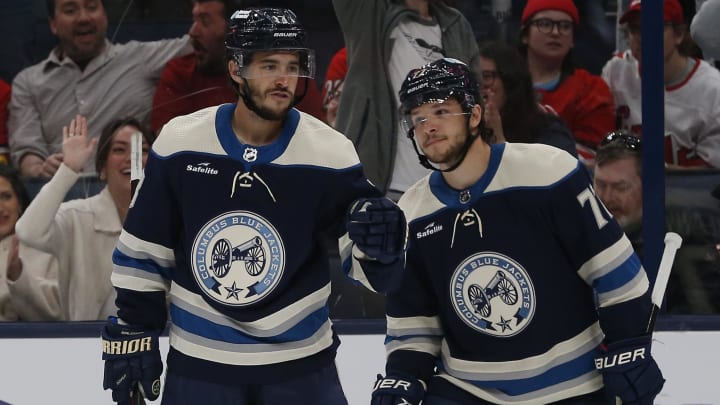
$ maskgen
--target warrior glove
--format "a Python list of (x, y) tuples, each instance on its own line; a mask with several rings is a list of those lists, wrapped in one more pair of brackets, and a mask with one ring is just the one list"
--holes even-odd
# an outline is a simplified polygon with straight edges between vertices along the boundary
[(651, 334), (639, 337), (622, 340), (609, 344), (605, 354), (595, 359), (596, 368), (602, 373), (605, 387), (605, 391), (608, 396), (621, 398), (623, 404), (646, 405), (652, 405), (655, 397), (661, 390), (665, 381), (657, 364), (651, 355)]
[(105, 362), (104, 371), (103, 388), (112, 390), (113, 401), (120, 405), (131, 405), (131, 393), (138, 387), (146, 399), (151, 400), (157, 399), (160, 393), (161, 384), (160, 379), (163, 369), (159, 348), (159, 331), (148, 331), (132, 326), (118, 324), (117, 317), (110, 317), (102, 332), (103, 353), (102, 358)]
[(371, 405), (416, 405), (420, 404), (425, 394), (425, 390), (423, 385), (418, 379), (407, 376), (391, 375), (384, 377), (378, 374), (377, 379), (372, 391)]
[(405, 217), (401, 209), (393, 201), (384, 198), (361, 198), (355, 201), (350, 208), (347, 221), (347, 228), (349, 237), (362, 252), (369, 257), (383, 264), (389, 264), (404, 256), (406, 246), (407, 228)]

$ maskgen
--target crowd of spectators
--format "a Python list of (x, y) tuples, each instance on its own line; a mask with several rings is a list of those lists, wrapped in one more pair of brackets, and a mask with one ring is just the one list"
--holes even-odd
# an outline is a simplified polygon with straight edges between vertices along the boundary
[[(182, 10), (187, 29), (175, 38), (135, 39), (117, 43), (109, 27), (123, 25), (123, 21), (110, 21), (108, 11), (118, 14), (113, 0), (45, 0), (48, 27), (57, 43), (34, 65), (23, 52), (9, 67), (22, 60), (23, 68), (0, 80), (0, 265), (0, 321), (35, 320), (100, 320), (114, 313), (114, 295), (110, 284), (111, 256), (130, 202), (130, 135), (141, 131), (147, 149), (169, 120), (207, 107), (236, 101), (238, 96), (230, 84), (224, 41), (231, 13), (240, 6), (287, 6), (278, 1), (190, 0)], [(484, 113), (482, 127), (492, 142), (544, 143), (563, 149), (586, 164), (596, 192), (642, 256), (642, 203), (641, 26), (642, 3), (638, 0), (618, 2), (617, 44), (627, 44), (627, 49), (616, 49), (616, 54), (597, 54), (606, 44), (585, 43), (589, 31), (597, 38), (607, 38), (607, 19), (598, 16), (597, 7), (572, 0), (507, 1), (506, 17), (493, 19), (493, 31), (477, 26), (488, 19), (475, 14), (498, 11), (484, 6), (440, 0), (327, 0), (324, 6), (334, 11), (335, 28), (306, 26), (322, 35), (332, 28), (344, 46), (318, 50), (318, 82), (311, 80), (297, 92), (304, 95), (298, 109), (321, 119), (353, 141), (369, 179), (395, 201), (429, 170), (422, 167), (398, 115), (398, 89), (409, 70), (440, 58), (455, 58), (468, 64), (481, 85)], [(720, 168), (720, 73), (713, 63), (720, 58), (716, 22), (720, 16), (720, 0), (707, 0), (690, 16), (686, 0), (664, 0), (665, 161), (669, 172)], [(337, 316), (381, 317), (383, 299), (349, 288), (336, 291)], [(103, 184), (101, 193), (70, 202), (67, 195), (79, 179), (91, 177)], [(23, 183), (40, 178), (46, 184), (31, 202)], [(720, 273), (720, 255), (715, 248), (713, 261), (702, 271)], [(588, 65), (587, 60), (603, 60), (602, 64)]]

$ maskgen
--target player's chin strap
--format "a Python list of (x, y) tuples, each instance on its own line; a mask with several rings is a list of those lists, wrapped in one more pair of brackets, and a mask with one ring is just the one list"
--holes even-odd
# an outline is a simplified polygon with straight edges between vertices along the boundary
[(424, 154), (422, 154), (415, 140), (414, 133), (414, 129), (409, 129), (406, 135), (411, 141), (414, 149), (419, 159), (419, 163), (424, 167), (431, 170), (442, 172), (449, 172), (454, 170), (462, 164), (472, 144), (479, 136), (481, 132), (481, 128), (474, 134), (472, 134), (468, 125), (468, 135), (464, 144), (461, 155), (455, 163), (446, 169), (442, 169), (433, 165)]

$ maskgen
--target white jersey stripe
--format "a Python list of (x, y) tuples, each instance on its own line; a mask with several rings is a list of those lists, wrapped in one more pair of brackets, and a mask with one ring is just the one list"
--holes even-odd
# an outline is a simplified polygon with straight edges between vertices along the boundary
[(225, 364), (243, 366), (251, 366), (285, 362), (307, 357), (319, 352), (326, 348), (331, 346), (333, 342), (331, 326), (329, 319), (314, 335), (304, 340), (277, 344), (233, 344), (209, 339), (189, 333), (172, 324), (170, 332), (170, 346), (189, 356), (209, 361)]

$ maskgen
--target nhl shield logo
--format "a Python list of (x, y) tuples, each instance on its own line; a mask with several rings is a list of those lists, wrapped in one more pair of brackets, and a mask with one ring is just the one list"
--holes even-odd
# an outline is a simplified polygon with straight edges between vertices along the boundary
[(530, 323), (535, 311), (536, 297), (533, 285), (525, 269), (509, 257), (493, 252), (480, 252), (468, 258), (458, 266), (451, 279), (450, 290), (453, 306), (457, 314), (467, 325), (480, 332), (497, 337), (508, 337), (518, 334)]
[(250, 147), (246, 147), (243, 152), (243, 159), (248, 162), (253, 162), (257, 160), (258, 154), (258, 150), (254, 148)]
[(196, 235), (192, 250), (192, 268), (196, 281), (206, 295), (222, 304), (232, 306), (245, 306), (259, 301), (276, 287), (284, 271), (285, 253), (283, 241), (271, 223), (258, 215), (243, 210), (224, 214), (209, 221)]

